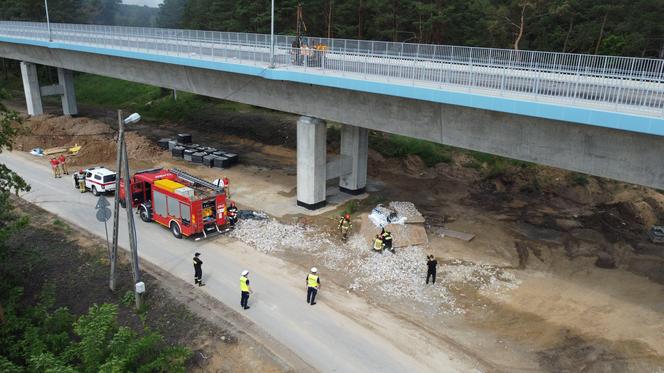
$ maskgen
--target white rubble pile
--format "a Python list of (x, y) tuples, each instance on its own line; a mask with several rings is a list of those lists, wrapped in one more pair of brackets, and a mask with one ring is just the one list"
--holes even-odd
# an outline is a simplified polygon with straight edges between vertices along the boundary
[(504, 295), (508, 290), (514, 289), (520, 285), (520, 281), (512, 273), (490, 265), (465, 262), (459, 260), (455, 260), (439, 268), (439, 273), (438, 278), (444, 283), (457, 283), (470, 284), (476, 286), (480, 294), (488, 296), (491, 295)]
[(348, 267), (357, 276), (351, 286), (352, 290), (378, 290), (385, 296), (411, 300), (432, 306), (440, 306), (443, 313), (448, 314), (464, 314), (464, 310), (456, 305), (456, 299), (445, 286), (437, 286), (427, 287), (423, 285), (426, 274), (426, 268), (424, 260), (426, 253), (421, 247), (409, 247), (394, 254), (387, 252), (383, 254), (370, 253), (352, 259)]
[(435, 307), (436, 312), (453, 315), (461, 314), (465, 312), (449, 289), (456, 284), (469, 284), (476, 287), (481, 294), (489, 296), (500, 296), (517, 287), (519, 282), (512, 273), (492, 266), (458, 261), (454, 261), (448, 264), (439, 264), (437, 282), (435, 286), (425, 286), (426, 270), (426, 249), (417, 246), (400, 249), (394, 254), (388, 252), (381, 254), (373, 253), (360, 234), (352, 235), (346, 243), (342, 244), (332, 241), (330, 235), (312, 226), (284, 224), (272, 219), (265, 220), (242, 220), (230, 235), (254, 247), (261, 252), (268, 253), (281, 251), (304, 252), (316, 256), (321, 266), (347, 273), (351, 283), (350, 290), (378, 290), (379, 295), (409, 300)]
[(324, 247), (328, 247), (334, 245), (327, 234), (321, 233), (316, 229), (308, 226), (300, 225), (283, 224), (273, 219), (257, 220), (246, 220), (241, 220), (236, 228), (229, 235), (254, 247), (261, 252), (268, 253), (276, 251), (283, 251), (286, 249), (293, 249), (299, 251), (315, 252)]
[(403, 217), (411, 216), (415, 216), (420, 215), (420, 213), (413, 203), (409, 202), (393, 201), (389, 203), (389, 207), (393, 209), (400, 216), (405, 216)]

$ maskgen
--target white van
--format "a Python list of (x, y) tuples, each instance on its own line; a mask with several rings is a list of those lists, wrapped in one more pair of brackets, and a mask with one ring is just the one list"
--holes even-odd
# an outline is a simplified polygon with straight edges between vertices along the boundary
[(85, 186), (86, 190), (89, 190), (96, 196), (110, 192), (114, 192), (115, 188), (116, 172), (110, 170), (104, 167), (94, 167), (82, 170), (81, 170), (73, 174), (74, 187), (79, 190), (79, 180), (84, 179), (85, 181)]

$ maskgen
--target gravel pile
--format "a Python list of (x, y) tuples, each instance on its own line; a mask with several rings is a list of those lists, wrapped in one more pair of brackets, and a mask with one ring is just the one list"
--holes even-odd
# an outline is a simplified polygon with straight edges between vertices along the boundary
[(455, 260), (447, 264), (443, 265), (440, 269), (438, 278), (445, 283), (453, 284), (458, 283), (469, 284), (477, 287), (480, 294), (487, 295), (504, 295), (508, 291), (519, 286), (520, 282), (513, 273), (490, 265), (465, 262), (459, 260)]
[(389, 203), (389, 207), (395, 211), (396, 211), (399, 216), (411, 217), (421, 215), (413, 203), (407, 202), (394, 201)]
[(263, 220), (241, 220), (236, 228), (229, 235), (254, 247), (258, 250), (265, 253), (288, 250), (315, 252), (323, 248), (334, 244), (330, 240), (328, 235), (317, 231), (316, 229), (308, 226), (284, 224), (272, 219), (267, 219)]
[(421, 247), (411, 247), (400, 249), (394, 254), (388, 252), (381, 254), (374, 253), (359, 234), (352, 235), (345, 244), (338, 243), (327, 234), (312, 226), (284, 224), (272, 219), (265, 220), (242, 220), (231, 235), (265, 253), (284, 251), (306, 253), (315, 256), (320, 267), (347, 273), (350, 283), (349, 290), (361, 291), (366, 290), (378, 291), (381, 296), (417, 302), (426, 305), (435, 312), (453, 315), (462, 314), (466, 311), (459, 305), (455, 296), (450, 290), (460, 284), (470, 285), (478, 289), (481, 294), (489, 296), (501, 296), (518, 286), (519, 282), (512, 273), (492, 266), (459, 261), (438, 265), (438, 280), (436, 286), (423, 286), (426, 275), (426, 250)]

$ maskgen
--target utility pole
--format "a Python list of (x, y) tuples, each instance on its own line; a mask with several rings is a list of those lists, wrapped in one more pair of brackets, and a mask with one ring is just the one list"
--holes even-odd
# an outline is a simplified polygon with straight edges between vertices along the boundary
[(271, 32), (270, 51), (271, 57), (270, 64), (270, 68), (274, 68), (275, 66), (275, 48), (274, 35), (275, 13), (275, 0), (271, 0)]
[(120, 199), (119, 195), (120, 189), (120, 181), (122, 173), (122, 155), (123, 155), (121, 143), (124, 136), (124, 124), (122, 120), (122, 112), (118, 109), (118, 121), (119, 129), (117, 143), (118, 141), (116, 160), (116, 169), (115, 192), (113, 219), (113, 238), (110, 256), (110, 276), (109, 287), (111, 291), (116, 291), (116, 274), (117, 252), (119, 228), (119, 209)]
[(133, 211), (133, 206), (130, 185), (130, 178), (128, 157), (124, 133), (124, 124), (134, 123), (140, 120), (140, 115), (134, 114), (123, 120), (122, 117), (122, 111), (118, 109), (118, 123), (119, 129), (118, 138), (117, 161), (116, 190), (116, 196), (114, 204), (115, 212), (114, 218), (113, 241), (113, 245), (111, 249), (111, 281), (110, 279), (111, 290), (115, 290), (115, 270), (117, 258), (118, 234), (119, 223), (120, 177), (124, 179), (125, 208), (127, 215), (129, 240), (132, 259), (132, 269), (135, 288), (134, 287), (136, 309), (140, 309), (142, 305), (142, 297), (145, 291), (145, 286), (141, 279), (138, 254), (137, 249), (137, 239)]

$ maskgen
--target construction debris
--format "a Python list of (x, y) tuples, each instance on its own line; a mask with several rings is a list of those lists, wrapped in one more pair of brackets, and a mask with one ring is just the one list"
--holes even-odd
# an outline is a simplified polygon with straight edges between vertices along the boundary
[(653, 226), (649, 232), (649, 237), (652, 243), (664, 243), (664, 226)]
[(447, 236), (459, 239), (468, 242), (475, 238), (475, 235), (473, 234), (466, 233), (452, 230), (441, 227), (431, 227), (431, 231), (436, 234), (438, 234), (444, 237)]
[(389, 203), (389, 207), (396, 212), (399, 217), (404, 217), (407, 224), (421, 224), (425, 222), (425, 220), (421, 213), (418, 211), (414, 204), (410, 202), (405, 202), (393, 201)]
[[(314, 226), (298, 224), (285, 224), (272, 219), (262, 220), (242, 220), (230, 235), (248, 244), (265, 253), (287, 252), (315, 256), (317, 262), (329, 269), (343, 272), (347, 277), (350, 291), (369, 291), (379, 297), (398, 298), (428, 305), (426, 312), (453, 315), (464, 314), (465, 310), (454, 293), (455, 289), (462, 285), (475, 287), (481, 294), (502, 297), (510, 290), (518, 286), (519, 282), (512, 273), (494, 266), (455, 261), (439, 265), (438, 274), (439, 280), (435, 286), (423, 286), (426, 275), (426, 250), (420, 246), (412, 246), (397, 250), (395, 255), (389, 252), (381, 254), (373, 253), (361, 234), (353, 234), (346, 243), (340, 243), (332, 239), (330, 235)], [(364, 220), (370, 226), (368, 218), (365, 214)]]

